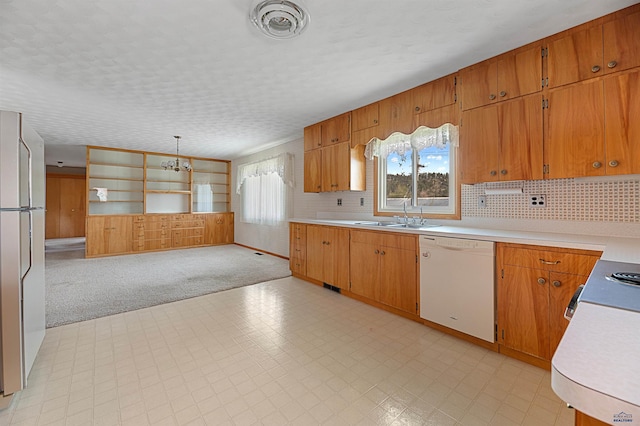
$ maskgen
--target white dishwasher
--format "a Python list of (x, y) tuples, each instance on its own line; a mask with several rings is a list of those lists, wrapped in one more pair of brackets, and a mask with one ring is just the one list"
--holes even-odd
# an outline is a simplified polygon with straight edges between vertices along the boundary
[(420, 236), (420, 316), (425, 319), (493, 343), (495, 338), (494, 253), (494, 242), (442, 237)]

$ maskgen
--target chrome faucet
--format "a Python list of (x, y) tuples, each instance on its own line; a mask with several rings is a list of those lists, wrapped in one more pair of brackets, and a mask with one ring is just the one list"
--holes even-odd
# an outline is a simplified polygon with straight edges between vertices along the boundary
[(403, 204), (404, 218), (404, 223), (407, 224), (409, 223), (408, 217), (406, 209), (406, 200)]

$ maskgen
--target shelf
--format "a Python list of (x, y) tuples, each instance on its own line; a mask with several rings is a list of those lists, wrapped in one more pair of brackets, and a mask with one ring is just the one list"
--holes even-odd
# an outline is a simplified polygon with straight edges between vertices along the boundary
[(107, 177), (93, 175), (89, 176), (89, 180), (90, 179), (113, 180), (118, 181), (126, 181), (139, 182), (143, 182), (144, 180), (145, 179), (135, 178), (125, 178)]
[(146, 192), (149, 193), (156, 193), (175, 194), (191, 194), (191, 191), (183, 190), (153, 190), (147, 189)]
[(113, 203), (142, 203), (142, 200), (109, 200), (105, 202), (104, 202), (97, 200), (89, 200), (89, 203), (102, 203), (106, 204)]
[(176, 183), (185, 184), (189, 184), (192, 182), (186, 181), (182, 181), (176, 180), (172, 181), (164, 180), (147, 179), (146, 182), (163, 183)]
[(127, 164), (106, 163), (98, 162), (91, 162), (90, 161), (89, 166), (97, 166), (118, 167), (123, 167), (134, 168), (143, 169), (144, 167), (143, 165)]

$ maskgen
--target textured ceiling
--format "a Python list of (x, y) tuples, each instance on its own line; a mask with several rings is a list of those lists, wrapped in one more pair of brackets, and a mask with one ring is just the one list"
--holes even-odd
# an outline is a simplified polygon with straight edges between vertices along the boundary
[(274, 40), (266, 38), (250, 25), (248, 15), (253, 0), (0, 0), (0, 109), (20, 111), (46, 141), (48, 164), (63, 161), (72, 166), (71, 146), (96, 145), (162, 152), (175, 151), (174, 135), (182, 135), (180, 153), (196, 156), (230, 159), (302, 136), (303, 127), (415, 86), (516, 47), (635, 3), (628, 0), (347, 0), (305, 0), (312, 22), (300, 39)]

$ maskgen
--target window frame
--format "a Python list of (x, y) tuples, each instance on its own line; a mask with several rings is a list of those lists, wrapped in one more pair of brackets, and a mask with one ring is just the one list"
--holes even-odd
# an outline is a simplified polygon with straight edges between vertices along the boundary
[[(446, 209), (436, 207), (422, 206), (422, 217), (434, 219), (451, 219), (460, 220), (460, 205), (461, 191), (459, 163), (459, 146), (450, 146), (449, 150), (450, 160), (449, 182), (450, 202)], [(373, 166), (374, 170), (374, 216), (395, 216), (404, 214), (404, 210), (401, 206), (396, 209), (384, 206), (383, 199), (386, 195), (386, 161), (382, 161), (377, 157), (375, 157)], [(415, 178), (417, 166), (417, 156), (413, 154), (416, 152), (413, 148), (411, 152), (412, 174), (414, 177), (414, 183), (412, 193), (412, 204), (417, 191), (417, 187)], [(410, 216), (420, 215), (420, 206), (407, 206), (406, 213)]]

